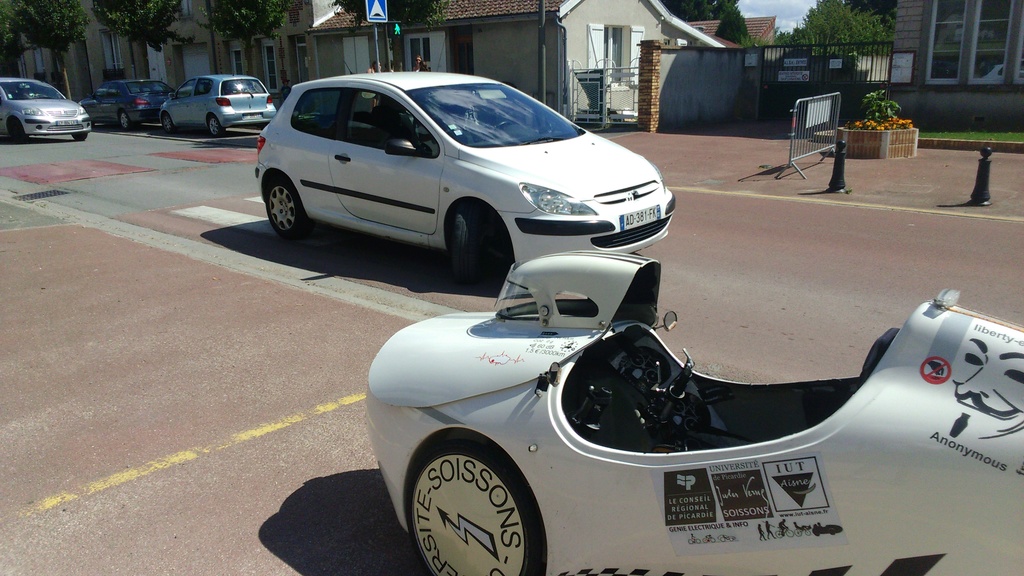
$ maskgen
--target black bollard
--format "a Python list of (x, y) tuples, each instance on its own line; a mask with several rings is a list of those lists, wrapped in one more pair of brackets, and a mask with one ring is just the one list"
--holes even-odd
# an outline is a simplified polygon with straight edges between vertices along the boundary
[(986, 146), (981, 149), (980, 153), (982, 157), (979, 162), (975, 186), (970, 198), (968, 205), (977, 206), (991, 206), (989, 188), (992, 148)]
[(832, 176), (827, 192), (836, 192), (845, 190), (846, 185), (845, 180), (845, 166), (846, 150), (847, 143), (843, 140), (836, 141), (835, 152), (835, 157)]

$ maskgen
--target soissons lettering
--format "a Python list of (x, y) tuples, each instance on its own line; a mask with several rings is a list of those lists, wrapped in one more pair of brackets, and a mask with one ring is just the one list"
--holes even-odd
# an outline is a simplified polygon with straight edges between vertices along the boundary
[(475, 574), (498, 576), (518, 574), (525, 558), (524, 535), (519, 510), (508, 488), (494, 471), (475, 458), (459, 455), (444, 455), (431, 462), (418, 476), (414, 491), (413, 528), (418, 535), (421, 551), (437, 575), (449, 576)]

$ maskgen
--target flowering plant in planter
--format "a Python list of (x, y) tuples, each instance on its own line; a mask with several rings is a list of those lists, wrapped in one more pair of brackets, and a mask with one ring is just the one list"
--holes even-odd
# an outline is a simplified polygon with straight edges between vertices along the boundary
[(900, 110), (899, 104), (887, 98), (883, 89), (866, 94), (862, 101), (862, 107), (866, 113), (864, 119), (848, 122), (837, 131), (837, 139), (845, 142), (847, 146), (847, 156), (851, 158), (911, 158), (916, 156), (917, 150), (918, 132), (910, 119), (901, 119), (897, 115)]
[(911, 119), (901, 119), (897, 115), (901, 108), (899, 104), (885, 96), (885, 90), (878, 90), (864, 95), (861, 106), (865, 113), (865, 119), (847, 122), (845, 126), (846, 130), (897, 130), (914, 128)]

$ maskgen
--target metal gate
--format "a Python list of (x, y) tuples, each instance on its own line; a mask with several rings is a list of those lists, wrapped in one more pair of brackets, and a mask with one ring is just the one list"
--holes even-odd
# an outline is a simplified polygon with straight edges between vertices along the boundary
[(569, 118), (579, 124), (611, 124), (636, 122), (638, 117), (639, 66), (619, 67), (610, 65), (604, 66), (605, 61), (599, 62), (598, 67), (590, 68), (582, 67), (578, 61), (570, 61), (568, 65), (567, 78), (569, 99)]
[(796, 100), (833, 92), (842, 93), (841, 119), (861, 118), (860, 103), (865, 94), (884, 87), (889, 82), (891, 57), (893, 46), (891, 42), (876, 43), (864, 43), (764, 46), (761, 50), (762, 73), (759, 112), (759, 119), (781, 119), (790, 117), (793, 104)]

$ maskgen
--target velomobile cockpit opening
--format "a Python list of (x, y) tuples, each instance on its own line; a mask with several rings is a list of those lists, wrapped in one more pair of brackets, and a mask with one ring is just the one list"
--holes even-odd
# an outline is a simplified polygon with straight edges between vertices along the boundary
[(688, 355), (682, 362), (672, 355), (652, 330), (638, 324), (628, 324), (624, 329), (614, 332), (584, 349), (566, 377), (560, 407), (575, 433), (589, 442), (615, 449), (646, 453), (706, 450), (765, 442), (800, 432), (821, 423), (847, 402), (873, 371), (899, 331), (893, 327), (878, 339), (867, 354), (861, 374), (854, 377), (772, 384), (755, 384), (727, 381), (696, 372)]

